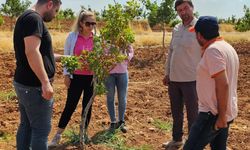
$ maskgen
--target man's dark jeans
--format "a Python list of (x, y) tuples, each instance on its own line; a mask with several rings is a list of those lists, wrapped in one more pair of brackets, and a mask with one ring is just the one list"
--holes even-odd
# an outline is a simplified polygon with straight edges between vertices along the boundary
[(229, 125), (232, 121), (228, 123), (228, 127), (217, 130), (214, 129), (214, 126), (217, 119), (217, 116), (216, 116), (209, 112), (205, 113), (206, 112), (200, 112), (197, 119), (192, 126), (191, 129), (188, 139), (185, 144), (183, 150), (203, 150), (208, 143), (210, 143), (211, 149), (214, 150), (226, 150), (226, 145), (228, 136), (229, 126)]
[(188, 132), (189, 130), (190, 132), (191, 126), (196, 119), (198, 115), (198, 99), (196, 89), (196, 83), (195, 81), (189, 82), (172, 82), (172, 80), (169, 84), (168, 88), (171, 106), (171, 110), (173, 119), (173, 131), (172, 136), (174, 141), (182, 141), (183, 131), (184, 114), (183, 109), (184, 111), (184, 106), (185, 104), (187, 114), (188, 126)]
[(45, 100), (42, 96), (42, 92), (41, 87), (32, 87), (20, 84), (14, 81), (14, 85), (15, 89), (18, 99), (20, 115), (20, 124), (18, 128), (17, 134), (16, 136), (17, 150), (29, 150), (30, 148), (33, 150), (47, 150), (48, 148), (47, 144), (48, 138), (51, 128), (51, 122), (53, 103), (53, 99), (49, 100)]

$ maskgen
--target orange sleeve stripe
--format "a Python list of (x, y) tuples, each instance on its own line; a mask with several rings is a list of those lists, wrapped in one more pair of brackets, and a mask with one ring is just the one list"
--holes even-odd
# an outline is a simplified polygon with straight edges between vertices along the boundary
[(212, 75), (211, 78), (213, 78), (221, 73), (225, 71), (226, 70), (221, 70), (223, 71), (220, 71)]

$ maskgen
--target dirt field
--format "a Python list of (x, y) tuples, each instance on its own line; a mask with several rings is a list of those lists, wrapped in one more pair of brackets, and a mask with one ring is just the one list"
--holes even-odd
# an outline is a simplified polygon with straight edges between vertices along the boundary
[[(163, 76), (165, 57), (165, 51), (161, 48), (147, 48), (135, 48), (135, 56), (129, 68), (129, 86), (127, 112), (126, 113), (127, 126), (129, 130), (128, 133), (124, 134), (119, 133), (128, 147), (141, 147), (144, 145), (148, 147), (147, 149), (160, 150), (162, 143), (168, 140), (171, 140), (171, 131), (164, 131), (154, 126), (154, 120), (171, 121), (171, 116), (169, 100), (167, 93), (167, 88), (163, 86), (161, 81)], [(228, 142), (228, 147), (234, 150), (250, 150), (250, 51), (249, 53), (250, 43), (243, 43), (233, 44), (239, 54), (240, 62), (240, 67), (238, 93), (239, 98), (238, 102), (239, 108), (239, 116), (232, 125), (230, 130), (230, 134)], [(10, 100), (0, 100), (0, 150), (8, 150), (15, 149), (15, 135), (19, 120), (19, 116), (16, 97), (15, 97)], [(109, 120), (105, 103), (105, 96), (97, 97), (94, 103), (92, 114), (92, 118), (89, 129), (90, 135), (92, 137), (108, 128)], [(53, 118), (53, 128), (50, 135), (50, 140), (55, 132), (55, 131), (59, 118), (64, 106), (66, 94), (66, 90), (63, 84), (62, 67), (58, 63), (56, 78), (54, 85), (55, 93), (55, 100)], [(0, 54), (0, 90), (6, 92), (13, 91), (12, 85), (12, 81), (15, 64), (13, 52)], [(72, 119), (68, 125), (67, 129), (78, 127), (80, 120), (80, 111), (81, 106), (79, 105), (77, 110), (73, 115)], [(86, 147), (91, 150), (110, 149), (106, 146), (101, 144), (91, 144)], [(72, 145), (64, 145), (57, 149), (77, 149), (77, 147)], [(188, 136), (186, 132), (184, 136)], [(1, 138), (7, 136), (7, 138)]]

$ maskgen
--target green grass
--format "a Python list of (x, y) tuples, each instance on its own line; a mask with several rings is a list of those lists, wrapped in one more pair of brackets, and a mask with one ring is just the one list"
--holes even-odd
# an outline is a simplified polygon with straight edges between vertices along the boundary
[(0, 101), (7, 101), (16, 99), (16, 95), (15, 91), (7, 91), (9, 92), (5, 91), (0, 91)]
[(168, 132), (172, 130), (172, 123), (170, 122), (163, 121), (158, 119), (154, 119), (153, 123), (152, 124), (157, 128), (164, 131)]
[(0, 141), (11, 141), (13, 138), (13, 136), (0, 130)]
[[(115, 133), (111, 133), (106, 130), (104, 130), (97, 133), (91, 138), (91, 142), (96, 145), (100, 145), (98, 144), (105, 146), (114, 150), (149, 150), (153, 149), (153, 147), (149, 145), (143, 145), (139, 147), (131, 147), (126, 145), (126, 140), (117, 130)], [(71, 129), (69, 130), (65, 130), (63, 134), (63, 137), (66, 138), (67, 144), (71, 144), (76, 145), (74, 144), (79, 144), (79, 135), (76, 131), (75, 133), (75, 129)]]
[(80, 140), (79, 135), (74, 129), (68, 129), (70, 130), (65, 130), (63, 134), (63, 137), (67, 139), (66, 140), (67, 142), (65, 143), (75, 144), (79, 143)]
[(127, 145), (126, 144), (126, 139), (123, 138), (121, 134), (117, 131), (115, 133), (111, 133), (105, 130), (98, 133), (94, 136), (93, 135), (92, 140), (93, 144), (101, 144), (106, 146), (114, 150), (149, 150), (153, 149), (152, 146), (148, 145), (143, 145), (139, 147), (131, 147)]

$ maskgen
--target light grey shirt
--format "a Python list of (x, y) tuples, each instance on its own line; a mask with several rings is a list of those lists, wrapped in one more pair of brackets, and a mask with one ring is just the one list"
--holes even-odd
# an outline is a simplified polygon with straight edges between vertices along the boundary
[[(72, 56), (74, 51), (75, 43), (76, 45), (77, 38), (79, 34), (79, 32), (70, 32), (66, 40), (64, 47), (64, 55), (68, 55)], [(66, 75), (70, 75), (69, 71), (68, 73), (67, 70), (64, 66), (63, 70), (63, 74)]]
[(172, 33), (172, 37), (168, 54), (168, 58), (166, 62), (166, 64), (165, 75), (169, 75), (169, 77), (170, 81), (179, 82), (188, 82), (195, 81), (196, 79), (196, 68), (201, 58), (201, 48), (196, 39), (196, 37), (195, 32), (189, 32), (189, 27), (194, 26), (197, 21), (195, 17), (189, 25), (185, 26), (181, 23), (175, 26)]

